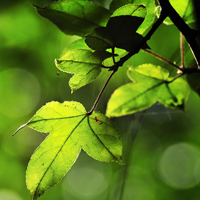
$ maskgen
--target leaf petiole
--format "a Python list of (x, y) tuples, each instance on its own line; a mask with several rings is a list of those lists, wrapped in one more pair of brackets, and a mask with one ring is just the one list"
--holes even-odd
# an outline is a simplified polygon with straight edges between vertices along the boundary
[(112, 72), (106, 81), (99, 94), (93, 106), (89, 112), (87, 112), (87, 114), (88, 116), (92, 114), (96, 107), (105, 89), (112, 76), (113, 76), (116, 71), (112, 71)]
[(182, 71), (184, 70), (177, 65), (173, 63), (159, 55), (146, 49), (141, 49), (144, 51), (147, 53), (148, 53), (153, 56), (157, 58), (162, 61), (163, 61), (172, 66), (176, 68), (181, 71)]

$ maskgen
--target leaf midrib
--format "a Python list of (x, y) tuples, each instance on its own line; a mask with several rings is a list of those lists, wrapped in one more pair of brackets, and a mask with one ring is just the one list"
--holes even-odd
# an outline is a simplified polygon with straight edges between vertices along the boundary
[(67, 141), (72, 134), (76, 129), (82, 122), (87, 116), (85, 114), (84, 116), (79, 122), (78, 124), (77, 122), (77, 124), (73, 129), (66, 139), (65, 140), (63, 144), (60, 148), (59, 150), (52, 161), (49, 165), (41, 178), (35, 191), (35, 194), (37, 194), (37, 191), (43, 179), (48, 171), (52, 165), (53, 163), (56, 159), (59, 154)]

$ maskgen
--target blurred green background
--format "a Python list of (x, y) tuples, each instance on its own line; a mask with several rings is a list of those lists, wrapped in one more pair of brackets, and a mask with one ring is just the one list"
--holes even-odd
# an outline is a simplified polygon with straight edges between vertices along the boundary
[[(167, 109), (157, 104), (146, 111), (130, 116), (113, 119), (121, 135), (124, 146), (124, 159), (127, 164), (126, 167), (96, 161), (89, 157), (86, 153), (82, 152), (77, 161), (60, 183), (43, 195), (40, 199), (57, 200), (118, 200), (122, 194), (124, 200), (163, 200), (167, 199), (174, 200), (200, 200), (200, 108), (199, 97), (192, 92), (184, 112)], [(25, 172), (30, 156), (44, 138), (43, 135), (25, 127), (15, 137), (11, 136), (19, 126), (27, 122), (41, 106), (50, 101), (80, 101), (89, 111), (108, 74), (106, 69), (95, 82), (71, 94), (68, 81), (71, 76), (63, 73), (58, 74), (54, 62), (59, 56), (66, 45), (77, 38), (66, 36), (47, 20), (39, 16), (32, 5), (44, 6), (51, 2), (50, 0), (0, 0), (0, 121), (0, 200), (25, 200), (30, 199), (25, 182)], [(179, 33), (175, 27), (162, 25), (148, 43), (152, 50), (173, 62), (180, 64), (179, 41)], [(127, 67), (131, 65), (136, 66), (143, 63), (153, 63), (169, 69), (172, 74), (176, 72), (168, 66), (144, 52), (140, 52), (128, 61), (111, 80), (99, 104), (97, 109), (104, 113), (108, 99), (113, 91), (122, 84), (129, 81), (126, 75)], [(193, 62), (189, 48), (185, 45), (186, 54), (185, 59), (187, 66)], [(106, 5), (103, 1), (99, 3)]]

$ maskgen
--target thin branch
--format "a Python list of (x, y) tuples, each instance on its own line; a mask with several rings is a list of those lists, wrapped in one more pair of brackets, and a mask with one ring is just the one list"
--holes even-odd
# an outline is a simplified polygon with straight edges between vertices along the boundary
[(175, 77), (170, 81), (166, 81), (167, 83), (171, 83), (185, 74), (186, 73), (181, 73)]
[[(105, 89), (107, 85), (111, 78), (118, 69), (117, 67), (116, 69), (112, 71), (112, 72), (105, 83), (97, 98), (92, 108), (87, 114), (87, 115), (91, 115), (96, 107)], [(115, 65), (116, 61), (115, 60), (114, 47), (112, 49), (112, 56), (113, 62)], [(110, 68), (109, 66), (108, 68)]]
[(138, 53), (141, 48), (151, 37), (157, 29), (163, 22), (164, 20), (167, 16), (167, 14), (166, 13), (161, 11), (160, 17), (158, 19), (153, 25), (149, 32), (147, 34), (139, 44), (132, 50), (126, 55), (123, 57), (110, 68), (110, 70), (114, 70), (118, 69), (118, 67), (122, 66), (124, 63), (125, 62), (131, 57), (137, 53)]
[(112, 47), (112, 56), (113, 62), (115, 65), (116, 61), (115, 60), (114, 47)]
[(89, 112), (88, 111), (87, 115), (91, 115), (95, 109), (104, 91), (107, 85), (111, 78), (114, 74), (116, 71), (112, 71), (112, 72), (105, 83), (98, 96), (93, 106)]
[(196, 41), (195, 36), (196, 38), (195, 31), (188, 26), (175, 10), (171, 5), (169, 1), (170, 0), (159, 0), (160, 6), (162, 7), (162, 11), (166, 13), (174, 24), (185, 37), (190, 47), (194, 57), (197, 63), (198, 68), (200, 68), (200, 49)]
[(141, 49), (144, 51), (154, 56), (160, 60), (167, 63), (168, 64), (176, 68), (177, 68), (177, 69), (182, 71), (182, 69), (177, 65), (164, 58), (157, 54), (146, 49)]
[(184, 55), (184, 37), (181, 31), (180, 34), (180, 48), (181, 62), (181, 68), (185, 68)]

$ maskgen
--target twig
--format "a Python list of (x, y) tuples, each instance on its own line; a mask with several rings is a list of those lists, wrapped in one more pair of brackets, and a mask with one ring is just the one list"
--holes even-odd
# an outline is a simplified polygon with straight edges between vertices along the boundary
[(180, 47), (181, 61), (181, 68), (185, 68), (184, 57), (184, 38), (182, 32), (180, 32)]
[(151, 37), (157, 29), (163, 22), (164, 20), (167, 16), (167, 14), (161, 11), (160, 17), (158, 19), (153, 25), (149, 32), (147, 34), (139, 44), (132, 50), (126, 55), (123, 57), (110, 68), (110, 70), (114, 70), (119, 68), (118, 67), (122, 66), (124, 63), (125, 62), (131, 57), (135, 54), (138, 53), (141, 48)]
[(162, 9), (163, 12), (167, 13), (167, 14), (171, 20), (174, 24), (185, 37), (190, 47), (194, 57), (197, 63), (198, 68), (200, 68), (200, 49), (195, 39), (196, 35), (194, 30), (189, 27), (179, 15), (171, 5), (169, 1), (170, 0), (158, 0)]
[(105, 89), (112, 76), (113, 76), (116, 71), (112, 71), (112, 72), (105, 83), (98, 96), (93, 106), (89, 112), (88, 111), (87, 115), (91, 115), (96, 107)]
[(177, 65), (164, 58), (157, 54), (146, 49), (141, 49), (144, 51), (154, 56), (160, 60), (165, 62), (170, 65), (176, 68), (177, 68), (177, 69), (182, 71), (182, 69)]
[(177, 79), (178, 78), (179, 78), (185, 74), (186, 73), (181, 73), (175, 77), (170, 81), (166, 81), (167, 83), (171, 83)]

